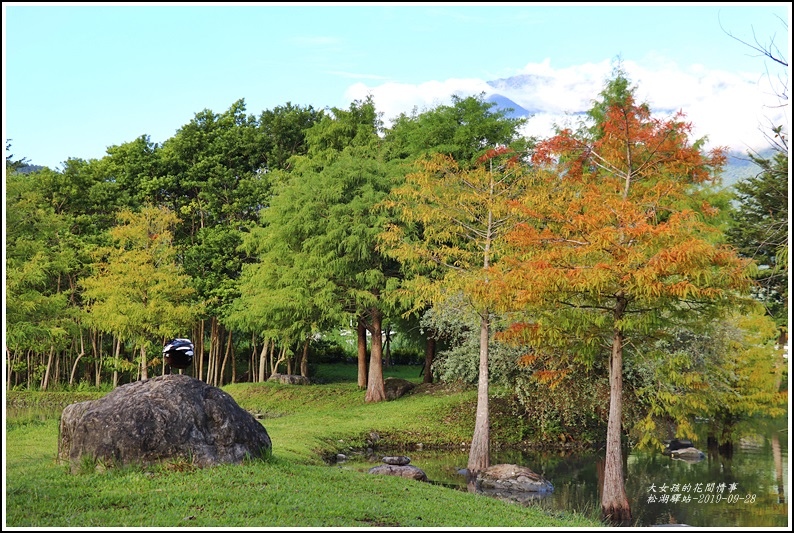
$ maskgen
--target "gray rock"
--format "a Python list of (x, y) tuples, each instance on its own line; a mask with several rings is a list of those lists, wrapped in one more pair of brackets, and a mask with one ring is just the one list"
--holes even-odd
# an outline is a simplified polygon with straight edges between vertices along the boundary
[(495, 490), (513, 492), (528, 492), (545, 493), (553, 491), (553, 485), (547, 480), (527, 467), (511, 464), (499, 464), (491, 466), (477, 475), (476, 480), (476, 487), (484, 491)]
[(384, 386), (386, 398), (388, 400), (394, 400), (399, 398), (417, 386), (415, 384), (405, 379), (392, 377), (384, 378)]
[(414, 466), (408, 465), (394, 465), (384, 464), (373, 467), (367, 473), (374, 474), (391, 475), (422, 481), (428, 481), (426, 474), (420, 469)]
[(240, 407), (228, 393), (189, 376), (178, 374), (171, 374), (120, 386), (100, 399), (72, 404), (63, 409), (60, 421), (57, 456), (60, 461), (69, 462), (74, 473), (78, 470), (85, 457), (104, 467), (116, 465), (135, 464), (147, 465), (171, 459), (186, 460), (195, 466), (202, 467), (225, 463), (239, 463), (248, 458), (267, 458), (273, 449), (267, 430), (249, 413)]
[(284, 384), (303, 385), (309, 385), (310, 381), (307, 377), (299, 375), (274, 373), (269, 377), (267, 381), (272, 381)]
[(706, 456), (704, 452), (701, 451), (694, 447), (689, 447), (670, 451), (665, 455), (669, 455), (671, 458), (683, 460), (689, 463), (695, 463), (705, 459)]
[(387, 456), (382, 458), (382, 462), (389, 465), (402, 466), (410, 464), (410, 458), (403, 456)]

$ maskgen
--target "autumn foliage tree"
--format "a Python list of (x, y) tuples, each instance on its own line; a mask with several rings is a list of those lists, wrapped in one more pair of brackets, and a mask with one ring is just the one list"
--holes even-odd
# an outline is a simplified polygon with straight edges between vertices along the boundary
[[(552, 355), (590, 364), (600, 357), (608, 357), (610, 387), (604, 480), (601, 504), (604, 517), (623, 524), (632, 518), (625, 490), (621, 452), (624, 352), (640, 356), (643, 340), (659, 336), (674, 324), (704, 323), (738, 298), (737, 292), (749, 289), (748, 262), (738, 257), (734, 250), (721, 244), (721, 233), (713, 222), (720, 213), (709, 202), (704, 185), (711, 181), (726, 159), (719, 148), (704, 154), (700, 142), (689, 143), (690, 127), (679, 114), (668, 120), (653, 119), (647, 104), (637, 104), (627, 78), (619, 70), (608, 83), (590, 112), (592, 126), (577, 132), (565, 130), (536, 146), (533, 180), (521, 201), (514, 204), (523, 221), (507, 236), (508, 250), (491, 279), (503, 295), (503, 308), (519, 313), (506, 335), (531, 347), (523, 362)], [(566, 373), (564, 364), (554, 372)]]
[(489, 270), (499, 255), (499, 242), (512, 223), (514, 217), (508, 203), (522, 194), (525, 172), (518, 155), (506, 146), (486, 150), (473, 168), (464, 168), (450, 156), (437, 154), (418, 161), (415, 172), (408, 175), (404, 184), (391, 192), (383, 205), (393, 210), (400, 222), (389, 224), (381, 237), (385, 252), (400, 261), (410, 273), (401, 290), (410, 292), (415, 308), (438, 303), (449, 297), (461, 294), (479, 316), (480, 328), (478, 384), (478, 396), (475, 425), (468, 463), (469, 473), (474, 474), (490, 466), (490, 439), (488, 397), (488, 369), (491, 310), (489, 283)]

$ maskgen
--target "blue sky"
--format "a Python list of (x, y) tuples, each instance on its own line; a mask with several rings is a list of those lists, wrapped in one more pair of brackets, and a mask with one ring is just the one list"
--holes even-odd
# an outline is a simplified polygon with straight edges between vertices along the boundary
[(510, 95), (518, 103), (540, 109), (527, 133), (540, 134), (571, 112), (582, 110), (601, 88), (615, 58), (620, 56), (640, 95), (656, 107), (684, 110), (700, 132), (719, 144), (741, 147), (759, 143), (758, 122), (773, 113), (791, 113), (763, 107), (774, 103), (774, 91), (763, 84), (767, 69), (775, 75), (784, 71), (727, 35), (725, 29), (746, 41), (766, 43), (772, 38), (790, 60), (789, 3), (657, 4), (427, 3), (317, 4), (286, 3), (160, 4), (81, 4), (3, 2), (3, 131), (14, 155), (56, 169), (68, 158), (101, 158), (108, 146), (126, 143), (146, 133), (155, 143), (166, 140), (204, 108), (221, 113), (239, 99), (245, 99), (247, 112), (255, 115), (287, 102), (316, 108), (347, 107), (353, 99), (372, 94), (386, 120), (400, 112), (442, 103), (451, 95), (479, 92), (487, 81), (530, 73), (547, 80), (533, 91)]

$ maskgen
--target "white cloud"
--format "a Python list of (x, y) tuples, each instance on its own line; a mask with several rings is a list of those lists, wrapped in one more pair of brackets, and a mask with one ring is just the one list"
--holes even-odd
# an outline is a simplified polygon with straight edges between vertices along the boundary
[(364, 99), (367, 95), (372, 94), (378, 110), (383, 113), (384, 122), (388, 122), (403, 112), (410, 113), (415, 106), (420, 112), (424, 109), (451, 103), (451, 95), (467, 96), (484, 92), (489, 93), (493, 90), (485, 81), (476, 79), (449, 79), (444, 81), (429, 81), (416, 85), (391, 82), (371, 87), (361, 83), (357, 83), (349, 87), (345, 94), (346, 100)]
[[(770, 121), (790, 127), (785, 109), (769, 107), (778, 102), (767, 80), (757, 73), (752, 74), (710, 70), (702, 65), (694, 64), (684, 68), (660, 56), (650, 54), (639, 63), (624, 60), (622, 66), (637, 89), (638, 99), (649, 103), (654, 110), (675, 112), (681, 110), (693, 127), (693, 139), (708, 136), (707, 147), (724, 146), (744, 152), (749, 148), (761, 149), (767, 146), (762, 130)], [(450, 79), (443, 81), (428, 81), (420, 84), (388, 83), (370, 86), (360, 83), (350, 86), (346, 94), (349, 100), (362, 99), (371, 93), (386, 122), (403, 112), (409, 112), (415, 107), (420, 110), (449, 103), (451, 94), (470, 95), (482, 92), (502, 94), (535, 113), (525, 129), (525, 134), (543, 136), (552, 134), (554, 123), (562, 125), (576, 120), (571, 114), (587, 110), (602, 89), (613, 68), (612, 60), (555, 69), (548, 58), (539, 63), (529, 63), (497, 89), (478, 79)]]

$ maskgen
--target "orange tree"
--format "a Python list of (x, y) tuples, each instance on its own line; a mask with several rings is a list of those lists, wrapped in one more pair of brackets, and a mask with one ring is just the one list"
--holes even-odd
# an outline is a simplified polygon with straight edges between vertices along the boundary
[(418, 160), (414, 172), (407, 175), (404, 184), (393, 189), (382, 205), (393, 211), (400, 223), (389, 224), (381, 237), (383, 252), (399, 261), (409, 273), (398, 292), (409, 294), (414, 310), (424, 308), (428, 303), (439, 304), (460, 295), (479, 316), (480, 327), (478, 380), (478, 394), (474, 428), (467, 468), (472, 476), (490, 466), (490, 428), (488, 403), (489, 369), (489, 344), (492, 316), (489, 289), (489, 269), (499, 258), (500, 241), (513, 222), (515, 216), (508, 203), (520, 197), (524, 188), (525, 169), (518, 154), (508, 147), (501, 146), (486, 151), (472, 168), (464, 168), (450, 156), (437, 154)]
[[(589, 364), (608, 356), (609, 398), (604, 475), (601, 505), (604, 518), (623, 523), (631, 519), (631, 509), (626, 496), (621, 451), (624, 351), (638, 355), (645, 339), (656, 337), (675, 325), (705, 323), (718, 316), (730, 303), (742, 300), (749, 287), (748, 262), (722, 243), (719, 210), (708, 201), (707, 185), (726, 161), (720, 148), (704, 154), (700, 142), (689, 143), (689, 127), (680, 114), (669, 120), (654, 119), (647, 104), (637, 104), (627, 78), (619, 70), (611, 79), (589, 113), (593, 125), (576, 133), (566, 129), (539, 144), (533, 156), (534, 176), (521, 201), (513, 204), (523, 219), (506, 237), (508, 249), (491, 274), (493, 290), (502, 293), (502, 308), (518, 314), (504, 335), (531, 347), (523, 363), (571, 354), (569, 369), (582, 362)], [(557, 363), (547, 379), (565, 374), (566, 365)]]

